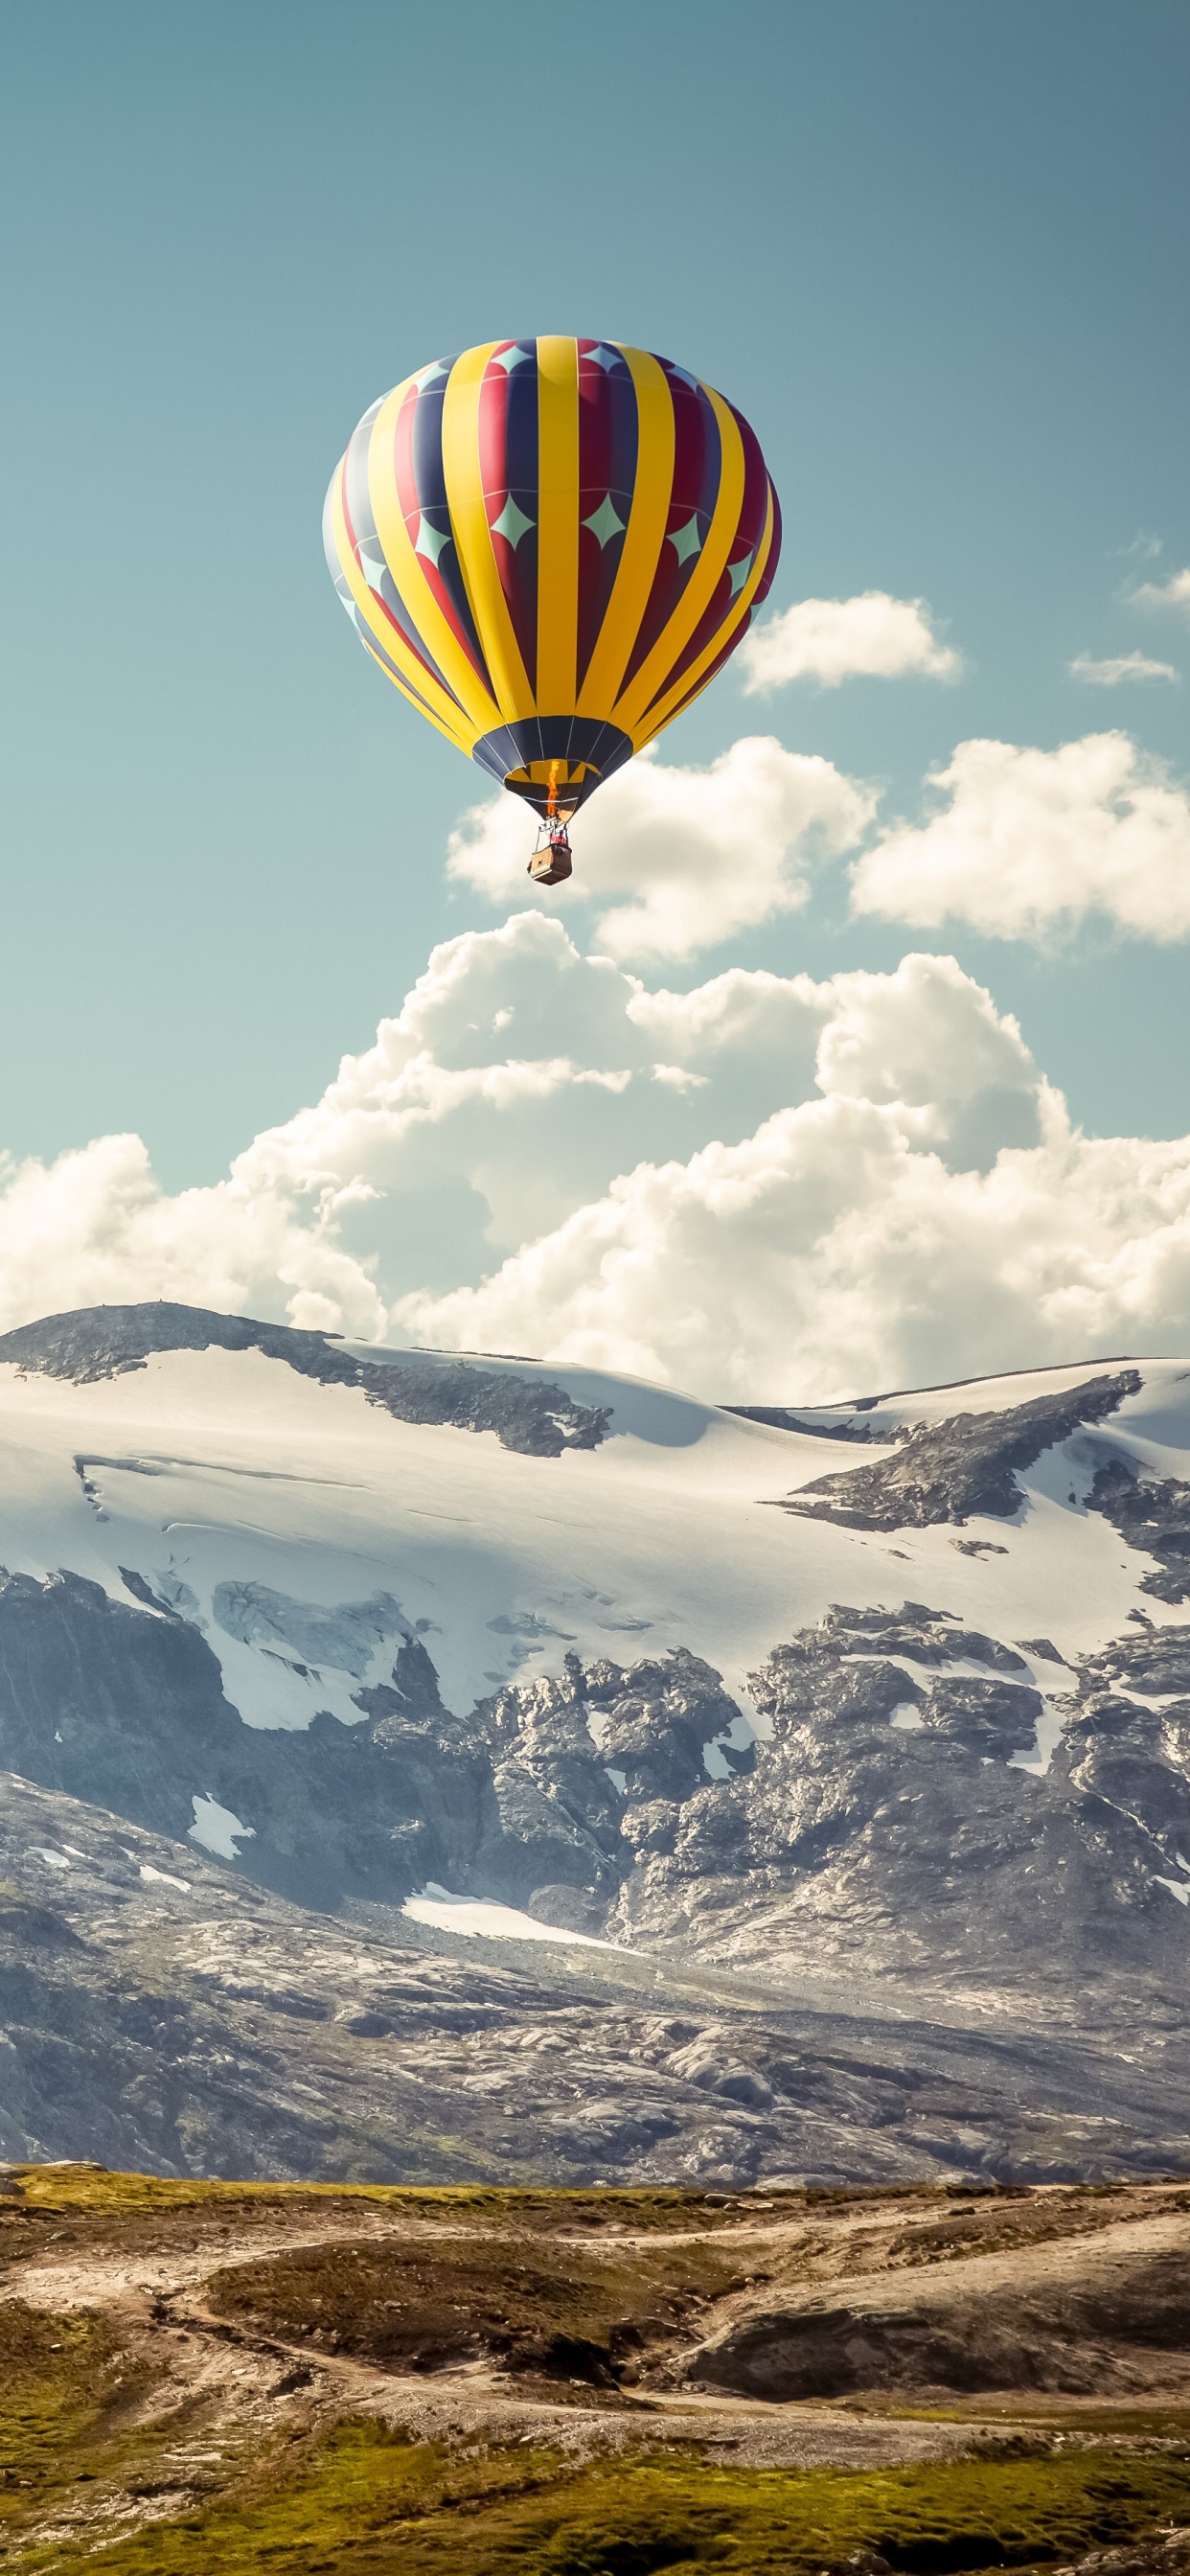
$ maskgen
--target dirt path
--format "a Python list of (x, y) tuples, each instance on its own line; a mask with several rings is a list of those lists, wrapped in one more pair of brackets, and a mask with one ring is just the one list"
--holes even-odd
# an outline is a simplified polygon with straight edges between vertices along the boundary
[[(590, 2403), (522, 2394), (486, 2362), (422, 2375), (392, 2370), (354, 2357), (265, 2334), (210, 2311), (197, 2293), (212, 2272), (359, 2237), (431, 2240), (473, 2234), (475, 2229), (402, 2218), (361, 2228), (354, 2220), (300, 2233), (262, 2228), (232, 2247), (223, 2242), (177, 2253), (61, 2254), (11, 2266), (1, 2295), (56, 2314), (80, 2307), (105, 2313), (137, 2346), (149, 2346), (161, 2372), (144, 2416), (158, 2425), (176, 2414), (186, 2433), (160, 2459), (161, 2511), (177, 2512), (195, 2495), (194, 2468), (227, 2467), (247, 2431), (277, 2427), (285, 2413), (312, 2422), (369, 2413), (423, 2441), (478, 2437), (494, 2443), (546, 2442), (578, 2457), (674, 2441), (709, 2449), (742, 2465), (872, 2467), (955, 2455), (971, 2445), (971, 2426), (865, 2418), (820, 2408), (676, 2391), (623, 2391)], [(551, 2238), (558, 2250), (623, 2252), (626, 2246), (723, 2244), (726, 2230), (615, 2233), (602, 2248), (587, 2234)], [(793, 2224), (739, 2232), (765, 2241), (802, 2232)], [(205, 2426), (195, 2452), (193, 2425), (196, 2414)]]

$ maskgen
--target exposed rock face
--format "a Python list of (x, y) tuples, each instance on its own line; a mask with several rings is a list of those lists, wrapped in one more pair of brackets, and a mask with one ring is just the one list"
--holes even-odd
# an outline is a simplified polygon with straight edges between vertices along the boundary
[(1089, 1688), (1118, 1688), (1154, 1697), (1190, 1696), (1190, 1625), (1157, 1629), (1146, 1621), (1141, 1622), (1096, 1654), (1085, 1657), (1082, 1667)]
[(1003, 1411), (958, 1414), (947, 1422), (912, 1433), (894, 1457), (820, 1479), (789, 1496), (784, 1508), (856, 1528), (893, 1531), (947, 1522), (962, 1525), (973, 1513), (1010, 1520), (1024, 1501), (1015, 1476), (1081, 1426), (1103, 1420), (1143, 1384), (1138, 1371), (1129, 1369)]
[[(72, 1573), (47, 1579), (0, 1573), (0, 1762), (42, 1786), (107, 1808), (148, 1829), (182, 1839), (193, 1830), (196, 1799), (214, 1802), (238, 1824), (236, 1862), (246, 1877), (298, 1900), (336, 1906), (351, 1896), (397, 1903), (428, 1880), (523, 1905), (531, 1901), (545, 1918), (599, 1927), (633, 1859), (620, 1823), (626, 1802), (657, 1794), (676, 1810), (704, 1778), (703, 1746), (739, 1718), (715, 1673), (689, 1653), (623, 1670), (605, 1659), (587, 1675), (572, 1655), (561, 1678), (524, 1684), (480, 1705), (466, 1725), (443, 1707), (430, 1654), (415, 1636), (399, 1643), (389, 1682), (354, 1692), (362, 1723), (349, 1727), (325, 1713), (300, 1732), (246, 1728), (224, 1694), (220, 1666), (205, 1638), (182, 1616), (157, 1603), (113, 1603), (99, 1585)], [(239, 1620), (261, 1615), (255, 1595)]]
[(1133, 2545), (1095, 2551), (1079, 2559), (1073, 2569), (1060, 2570), (1060, 2576), (1183, 2576), (1190, 2567), (1190, 2528), (1184, 2527), (1162, 2530)]
[(815, 1416), (783, 1407), (745, 1406), (726, 1406), (725, 1410), (740, 1418), (757, 1422), (766, 1426), (818, 1438), (822, 1437), (866, 1445), (886, 1439), (891, 1435), (857, 1414)]
[[(1153, 1646), (1128, 1639), (1071, 1683), (1064, 1733), (1043, 1773), (1018, 1767), (1031, 1756), (1044, 1704), (1014, 1651), (909, 1603), (899, 1616), (835, 1608), (824, 1623), (778, 1648), (752, 1683), (757, 1705), (772, 1727), (744, 1780), (702, 1785), (681, 1806), (623, 1819), (640, 1860), (620, 1899), (620, 1917), (638, 1938), (684, 1934), (718, 1958), (844, 1961), (934, 1977), (949, 1971), (976, 1985), (1027, 1980), (1039, 1995), (1089, 1974), (1107, 1982), (1143, 1965), (1177, 1980), (1186, 1940), (1180, 1889), (1190, 1890), (1190, 1700), (1158, 1712), (1125, 1697), (1115, 1677), (1134, 1658), (1154, 1688)], [(954, 1669), (962, 1663), (988, 1665), (987, 1678)]]
[(1115, 1458), (1097, 1469), (1088, 1502), (1090, 1508), (1104, 1514), (1130, 1547), (1157, 1557), (1158, 1568), (1142, 1578), (1141, 1589), (1155, 1599), (1174, 1605), (1190, 1599), (1190, 1483), (1171, 1478), (1142, 1477), (1133, 1462)]
[(401, 1421), (497, 1433), (504, 1446), (530, 1455), (558, 1456), (566, 1449), (597, 1447), (607, 1431), (608, 1410), (579, 1405), (558, 1385), (435, 1355), (405, 1354), (376, 1363), (353, 1356), (332, 1336), (164, 1302), (78, 1310), (0, 1335), (0, 1360), (81, 1385), (144, 1366), (149, 1355), (172, 1350), (256, 1350), (323, 1384), (362, 1389), (368, 1400)]
[(710, 1666), (686, 1651), (628, 1666), (567, 1656), (562, 1675), (509, 1686), (463, 1719), (443, 1707), (432, 1660), (420, 1638), (400, 1639), (387, 1682), (357, 1689), (358, 1725), (324, 1714), (303, 1731), (247, 1729), (224, 1695), (220, 1668), (204, 1637), (178, 1614), (110, 1601), (99, 1585), (68, 1575), (0, 1581), (0, 1762), (33, 1780), (182, 1841), (206, 1800), (227, 1813), (238, 1874), (289, 1898), (334, 1907), (365, 1900), (396, 1904), (427, 1882), (524, 1908), (548, 1923), (760, 1964), (766, 1960), (998, 1983), (1024, 1978), (1055, 1994), (1072, 1975), (1179, 1974), (1190, 1857), (1190, 1653), (1184, 1631), (1129, 1635), (1070, 1677), (1063, 1735), (1043, 1776), (1028, 1770), (1046, 1708), (1019, 1650), (911, 1601), (898, 1613), (841, 1607), (775, 1650), (752, 1684), (769, 1739), (736, 1745), (742, 1714)]
[(223, 1693), (221, 1668), (204, 1637), (180, 1614), (111, 1601), (100, 1585), (68, 1572), (48, 1579), (0, 1574), (0, 1764), (43, 1786), (103, 1807), (155, 1832), (184, 1840), (195, 1825), (195, 1798), (216, 1803), (237, 1823), (244, 1874), (302, 1902), (335, 1905), (352, 1895), (398, 1902), (429, 1876), (447, 1884), (465, 1870), (482, 1837), (493, 1794), (483, 1751), (441, 1706), (432, 1663), (416, 1637), (399, 1644), (389, 1685), (357, 1695), (367, 1721), (356, 1728), (323, 1714), (301, 1732), (248, 1729)]

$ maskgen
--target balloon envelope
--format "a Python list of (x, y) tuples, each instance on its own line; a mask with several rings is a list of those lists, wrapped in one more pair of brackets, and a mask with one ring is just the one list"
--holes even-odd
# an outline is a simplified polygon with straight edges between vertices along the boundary
[(409, 700), (463, 751), (542, 814), (563, 819), (692, 701), (741, 641), (774, 576), (780, 547), (780, 506), (753, 431), (725, 398), (670, 361), (618, 343), (562, 337), (491, 342), (423, 368), (374, 404), (361, 420), (331, 481), (324, 513), (325, 550), (337, 590), (367, 648)]

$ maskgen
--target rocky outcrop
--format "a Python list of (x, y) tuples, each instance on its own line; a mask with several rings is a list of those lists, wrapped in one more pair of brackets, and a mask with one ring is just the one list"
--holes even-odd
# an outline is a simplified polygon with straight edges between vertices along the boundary
[(1129, 1546), (1156, 1558), (1156, 1568), (1141, 1579), (1140, 1590), (1158, 1600), (1175, 1606), (1190, 1599), (1190, 1483), (1178, 1479), (1143, 1476), (1136, 1461), (1115, 1457), (1096, 1471), (1087, 1507), (1105, 1515)]
[[(247, 1728), (225, 1695), (221, 1666), (200, 1628), (136, 1577), (125, 1605), (76, 1573), (39, 1579), (0, 1571), (0, 1762), (40, 1786), (100, 1805), (147, 1829), (184, 1840), (196, 1830), (205, 1806), (224, 1811), (230, 1860), (241, 1875), (298, 1902), (336, 1907), (357, 1898), (396, 1904), (428, 1882), (529, 1907), (546, 1920), (599, 1931), (633, 1862), (633, 1842), (621, 1828), (626, 1806), (657, 1796), (676, 1811), (706, 1777), (702, 1750), (740, 1716), (712, 1668), (685, 1651), (626, 1670), (604, 1658), (586, 1671), (572, 1654), (561, 1676), (506, 1689), (462, 1719), (443, 1706), (432, 1658), (387, 1597), (326, 1612), (244, 1585), (219, 1604), (220, 1624), (243, 1639), (265, 1633), (315, 1656), (332, 1621), (335, 1661), (364, 1668), (387, 1633), (395, 1646), (388, 1679), (353, 1690), (356, 1725), (322, 1711), (305, 1730)], [(749, 1754), (728, 1751), (725, 1762), (744, 1766)]]
[(1143, 1386), (1138, 1370), (1128, 1369), (1003, 1410), (961, 1414), (910, 1434), (894, 1456), (818, 1479), (790, 1495), (780, 1508), (859, 1529), (890, 1531), (948, 1523), (962, 1525), (973, 1515), (1011, 1519), (1024, 1501), (1015, 1477), (1081, 1426), (1101, 1421)]
[(800, 1412), (784, 1407), (726, 1405), (722, 1409), (742, 1418), (799, 1435), (837, 1440), (865, 1445), (905, 1436), (901, 1431), (874, 1425), (868, 1419), (854, 1412), (817, 1414)]
[(776, 2401), (840, 2397), (861, 2390), (931, 2387), (956, 2391), (1031, 2389), (1078, 2394), (1161, 2385), (1168, 2380), (1171, 2362), (1179, 2380), (1190, 2321), (1190, 2273), (1185, 2222), (1174, 2221), (1178, 2243), (1166, 2251), (1129, 2253), (1106, 2259), (1082, 2252), (1076, 2264), (1061, 2258), (1021, 2263), (999, 2281), (986, 2264), (946, 2266), (939, 2278), (912, 2294), (887, 2280), (846, 2300), (815, 2298), (762, 2308), (709, 2341), (685, 2369), (697, 2383)]
[(711, 1667), (685, 1649), (661, 1659), (645, 1659), (627, 1670), (605, 1657), (586, 1667), (571, 1653), (560, 1678), (509, 1687), (475, 1712), (492, 1742), (501, 1839), (484, 1843), (475, 1857), (474, 1881), (510, 1888), (544, 1919), (601, 1928), (636, 1860), (641, 1815), (674, 1820), (707, 1779), (705, 1751), (714, 1744), (728, 1773), (747, 1770), (753, 1753), (721, 1742), (739, 1724), (740, 1712)]
[(353, 1727), (324, 1712), (302, 1731), (249, 1729), (224, 1694), (220, 1664), (197, 1626), (169, 1609), (111, 1601), (100, 1585), (71, 1572), (46, 1579), (0, 1572), (0, 1763), (32, 1782), (103, 1807), (149, 1830), (186, 1840), (206, 1807), (222, 1809), (241, 1874), (299, 1902), (333, 1907), (353, 1896), (396, 1903), (430, 1876), (448, 1884), (464, 1876), (481, 1838), (491, 1776), (483, 1750), (441, 1705), (433, 1667), (420, 1639), (401, 1640), (388, 1684), (356, 1695), (363, 1722)]
[[(1190, 1700), (1155, 1711), (1120, 1688), (1133, 1658), (1150, 1691), (1176, 1669), (1174, 1649), (1131, 1638), (1071, 1679), (1062, 1708), (1044, 1702), (1020, 1653), (919, 1604), (895, 1614), (839, 1608), (776, 1650), (751, 1682), (757, 1708), (771, 1729), (743, 1778), (699, 1784), (683, 1801), (656, 1798), (625, 1809), (620, 1829), (636, 1855), (613, 1918), (637, 1941), (684, 1941), (702, 1955), (761, 1968), (781, 1959), (786, 1976), (825, 1967), (922, 1978), (938, 1993), (946, 1981), (1057, 1998), (1093, 1978), (1101, 2001), (1137, 1975), (1156, 1974), (1172, 1995), (1183, 1973), (1190, 1888)], [(1042, 1720), (1049, 1726), (1049, 1762), (1035, 1751)]]
[(345, 1350), (336, 1336), (164, 1302), (80, 1309), (0, 1335), (0, 1362), (81, 1385), (143, 1367), (152, 1354), (181, 1350), (257, 1350), (321, 1384), (358, 1388), (369, 1401), (403, 1422), (497, 1433), (503, 1447), (536, 1456), (560, 1456), (564, 1450), (596, 1448), (607, 1433), (610, 1409), (579, 1405), (560, 1386), (535, 1374), (477, 1368), (470, 1361), (428, 1353), (390, 1354), (374, 1362)]

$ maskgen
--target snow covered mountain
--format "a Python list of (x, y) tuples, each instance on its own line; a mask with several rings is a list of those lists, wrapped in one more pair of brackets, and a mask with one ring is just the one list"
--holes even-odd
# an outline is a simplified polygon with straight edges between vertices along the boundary
[(823, 1955), (823, 1945), (920, 1967), (927, 1911), (949, 1965), (1011, 1977), (1033, 1950), (1163, 1967), (1182, 1960), (1190, 1892), (1190, 1485), (1190, 1376), (1173, 1364), (1116, 1362), (813, 1412), (741, 1416), (599, 1372), (375, 1349), (173, 1306), (88, 1310), (0, 1340), (0, 1757), (25, 1777), (195, 1843), (302, 1903), (369, 1897), (399, 1904), (432, 1884), (611, 1938), (683, 1939), (708, 1956)]
[[(0, 1765), (44, 1794), (120, 1820), (195, 1858), (287, 1905), (369, 1921), (379, 1937), (566, 1934), (672, 1971), (743, 1975), (788, 2001), (1003, 2016), (1022, 2026), (1143, 2027), (1158, 2053), (1182, 2022), (1190, 1895), (1190, 1372), (1175, 1363), (1117, 1360), (822, 1409), (729, 1411), (593, 1370), (371, 1347), (173, 1305), (91, 1309), (9, 1333), (0, 1353)], [(84, 1865), (78, 1824), (31, 1851), (49, 1893)]]

